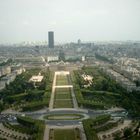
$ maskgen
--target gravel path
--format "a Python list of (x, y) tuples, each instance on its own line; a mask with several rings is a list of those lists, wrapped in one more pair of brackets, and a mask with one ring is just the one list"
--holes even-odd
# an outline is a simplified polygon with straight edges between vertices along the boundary
[[(99, 131), (98, 135), (102, 140), (102, 136), (105, 135), (111, 135), (112, 133), (116, 133), (115, 132), (125, 128), (125, 127), (129, 127), (130, 126), (132, 121), (130, 120), (125, 120), (123, 124), (121, 124), (116, 127), (115, 127), (112, 129), (106, 131), (100, 132)], [(110, 139), (111, 139), (111, 138), (110, 137)]]

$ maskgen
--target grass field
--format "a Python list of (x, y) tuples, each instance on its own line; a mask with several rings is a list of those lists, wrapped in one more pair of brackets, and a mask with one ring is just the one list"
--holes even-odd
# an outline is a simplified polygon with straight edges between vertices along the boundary
[(49, 135), (50, 139), (51, 140), (80, 140), (80, 133), (79, 129), (64, 129), (66, 130), (62, 129), (58, 129), (54, 130), (50, 130), (50, 137)]
[(53, 120), (75, 120), (83, 118), (84, 116), (80, 114), (55, 114), (53, 115), (48, 115), (44, 116), (44, 119)]
[(54, 108), (73, 108), (73, 105), (72, 100), (55, 100), (54, 103)]
[(70, 93), (71, 92), (70, 88), (56, 88), (55, 93), (57, 94), (61, 93), (59, 94), (66, 93)]
[(71, 99), (71, 95), (69, 94), (56, 94), (55, 99)]
[(71, 92), (70, 88), (56, 88), (55, 95), (55, 99), (71, 99)]
[(54, 108), (73, 108), (73, 104), (71, 96), (71, 92), (70, 88), (56, 88), (55, 95), (54, 104)]
[[(55, 88), (55, 91), (54, 104), (53, 108), (73, 108), (73, 104), (71, 94), (71, 88)], [(67, 75), (57, 75), (56, 80), (56, 85), (62, 85), (60, 86), (64, 85), (68, 85), (69, 83), (69, 79)]]
[(69, 84), (68, 80), (68, 77), (64, 75), (57, 75), (56, 79), (56, 83), (57, 87), (59, 85), (68, 85)]

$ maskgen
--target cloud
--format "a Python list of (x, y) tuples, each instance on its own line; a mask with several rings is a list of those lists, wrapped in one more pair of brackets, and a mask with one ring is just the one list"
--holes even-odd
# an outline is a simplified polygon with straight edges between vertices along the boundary
[(58, 24), (56, 21), (53, 21), (49, 22), (50, 27), (51, 26), (54, 26)]
[(31, 23), (27, 20), (23, 20), (22, 23), (22, 25), (27, 26), (31, 25)]
[(5, 22), (4, 21), (0, 21), (0, 25), (5, 25)]

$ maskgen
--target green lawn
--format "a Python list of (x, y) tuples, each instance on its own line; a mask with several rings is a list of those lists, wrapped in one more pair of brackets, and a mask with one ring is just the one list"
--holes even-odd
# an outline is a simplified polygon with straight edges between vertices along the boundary
[(51, 140), (80, 140), (80, 132), (74, 129), (64, 129), (66, 130), (62, 129), (57, 129), (55, 130), (51, 130), (50, 133), (50, 137), (49, 135), (50, 139)]
[(70, 88), (56, 88), (55, 95), (55, 99), (71, 99), (71, 92)]
[(71, 95), (69, 94), (56, 94), (55, 99), (71, 99)]
[(52, 115), (48, 115), (44, 116), (44, 119), (53, 120), (75, 120), (83, 118), (84, 116), (80, 114), (54, 114)]
[(73, 105), (72, 100), (55, 100), (54, 103), (54, 108), (73, 108)]
[[(54, 107), (55, 108), (73, 108), (73, 104), (71, 94), (71, 89), (69, 88), (56, 88), (55, 91)], [(57, 75), (56, 80), (56, 85), (68, 85), (69, 83), (69, 81), (68, 76), (62, 75)], [(61, 99), (63, 100), (58, 100)], [(67, 99), (69, 100), (64, 100)]]
[(69, 84), (68, 81), (68, 77), (64, 75), (57, 75), (56, 80), (56, 85), (68, 85)]
[(55, 93), (57, 94), (61, 93), (59, 94), (66, 93), (70, 93), (71, 92), (70, 88), (56, 88)]

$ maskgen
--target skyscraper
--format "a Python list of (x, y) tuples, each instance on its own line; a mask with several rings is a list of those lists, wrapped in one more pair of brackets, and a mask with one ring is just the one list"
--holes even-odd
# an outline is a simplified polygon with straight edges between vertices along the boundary
[(50, 48), (54, 48), (54, 32), (53, 31), (49, 31), (48, 34), (48, 47)]

